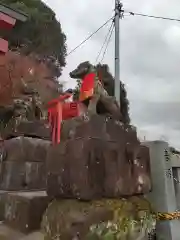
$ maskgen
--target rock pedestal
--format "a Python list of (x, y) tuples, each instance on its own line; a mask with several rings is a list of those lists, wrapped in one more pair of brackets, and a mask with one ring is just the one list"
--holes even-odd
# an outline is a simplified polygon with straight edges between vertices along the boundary
[[(62, 132), (63, 140), (59, 145), (52, 146), (48, 152), (47, 167), (47, 191), (49, 196), (65, 198), (74, 198), (84, 200), (88, 200), (104, 198), (116, 198), (135, 195), (144, 194), (151, 190), (149, 159), (149, 152), (147, 147), (141, 145), (136, 135), (136, 131), (131, 128), (111, 119), (107, 119), (106, 117), (96, 115), (85, 121), (82, 118), (72, 119), (64, 123)], [(71, 125), (71, 128), (67, 129), (67, 125)]]
[[(52, 145), (48, 138), (46, 132), (43, 136), (43, 131), (37, 131), (33, 132), (33, 124), (29, 126), (29, 130), (24, 135), (22, 124), (14, 138), (5, 140), (1, 146), (1, 169), (0, 188), (8, 191), (13, 190), (16, 192), (4, 192), (0, 194), (0, 218), (9, 226), (23, 232), (30, 232), (38, 229), (43, 215), (42, 228), (45, 235), (45, 240), (51, 240), (57, 238), (64, 240), (78, 239), (83, 240), (112, 238), (115, 233), (117, 238), (130, 240), (141, 239), (147, 239), (149, 233), (154, 227), (155, 221), (151, 212), (151, 208), (146, 200), (141, 195), (147, 193), (151, 190), (150, 167), (149, 151), (148, 147), (141, 145), (137, 137), (136, 131), (130, 126), (126, 126), (119, 122), (104, 116), (95, 115), (90, 117), (80, 117), (68, 120), (62, 123), (61, 139), (61, 143), (57, 145)], [(38, 192), (46, 187), (47, 195), (43, 192)], [(53, 198), (57, 199), (49, 203)], [(131, 197), (137, 195), (139, 197)], [(32, 190), (39, 190), (35, 192)]]

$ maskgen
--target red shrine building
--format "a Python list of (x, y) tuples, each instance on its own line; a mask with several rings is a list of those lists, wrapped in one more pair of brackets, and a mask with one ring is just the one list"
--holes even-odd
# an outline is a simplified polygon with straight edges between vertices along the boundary
[[(24, 22), (26, 21), (28, 16), (23, 13), (13, 9), (3, 4), (0, 4), (0, 29), (4, 29), (8, 31), (12, 31), (10, 30), (17, 24), (19, 24), (19, 22)], [(0, 37), (0, 54), (6, 54), (6, 53), (8, 50), (8, 39), (4, 39)]]

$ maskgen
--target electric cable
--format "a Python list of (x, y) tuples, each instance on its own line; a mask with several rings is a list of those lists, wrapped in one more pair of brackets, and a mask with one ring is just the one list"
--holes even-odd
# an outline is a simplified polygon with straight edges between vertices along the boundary
[(113, 20), (112, 22), (108, 30), (108, 31), (107, 35), (106, 35), (103, 43), (100, 49), (100, 51), (99, 51), (95, 61), (97, 63), (102, 51), (103, 51), (103, 47), (104, 48), (107, 41), (108, 41), (109, 33), (110, 35), (113, 27), (113, 23), (114, 25)]
[(123, 10), (124, 13), (128, 13), (133, 16), (140, 16), (145, 17), (158, 19), (167, 20), (180, 22), (180, 19), (166, 17), (158, 16), (151, 15), (139, 13), (134, 12), (130, 11), (125, 11)]
[(103, 55), (101, 59), (100, 64), (104, 59), (105, 55), (108, 48), (109, 44), (110, 43), (113, 32), (114, 28), (114, 24), (113, 26), (110, 33), (109, 38), (108, 38), (106, 46), (104, 50)]
[(80, 47), (92, 37), (100, 30), (111, 21), (114, 17), (114, 16), (109, 19), (95, 31), (92, 33), (78, 45), (67, 54), (68, 57), (70, 54), (71, 54)]

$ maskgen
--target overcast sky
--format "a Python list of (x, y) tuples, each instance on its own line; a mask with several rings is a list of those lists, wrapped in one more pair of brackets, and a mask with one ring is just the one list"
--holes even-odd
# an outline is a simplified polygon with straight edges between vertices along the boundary
[[(125, 17), (120, 24), (121, 29), (120, 32), (120, 70), (121, 80), (125, 83), (130, 103), (130, 111), (132, 123), (138, 127), (138, 131), (141, 136), (145, 135), (147, 139), (163, 139), (167, 140), (174, 146), (180, 148), (180, 22), (150, 19), (143, 17), (125, 15)], [(67, 37), (68, 52), (74, 48), (92, 32), (94, 31), (108, 19), (112, 16), (114, 7), (114, 0), (43, 0), (57, 13), (57, 19), (61, 22), (63, 30)], [(180, 18), (180, 0), (124, 0), (124, 9), (140, 13), (176, 18)], [(109, 25), (98, 33), (89, 41), (67, 58), (67, 65), (63, 73), (61, 79), (68, 82), (67, 87), (74, 86), (75, 82), (69, 78), (68, 73), (82, 61), (88, 60), (94, 63), (98, 52), (101, 47), (108, 29)], [(114, 37), (113, 37), (103, 62), (109, 65), (112, 73), (114, 73)]]

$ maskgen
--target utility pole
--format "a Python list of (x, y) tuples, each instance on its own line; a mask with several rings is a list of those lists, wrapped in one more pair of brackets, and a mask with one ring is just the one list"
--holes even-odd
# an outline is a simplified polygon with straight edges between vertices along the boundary
[(115, 0), (115, 17), (114, 21), (115, 27), (115, 93), (114, 91), (115, 97), (120, 107), (120, 55), (119, 50), (120, 40), (119, 36), (120, 32), (120, 19), (122, 16), (122, 8), (123, 6), (120, 0)]

